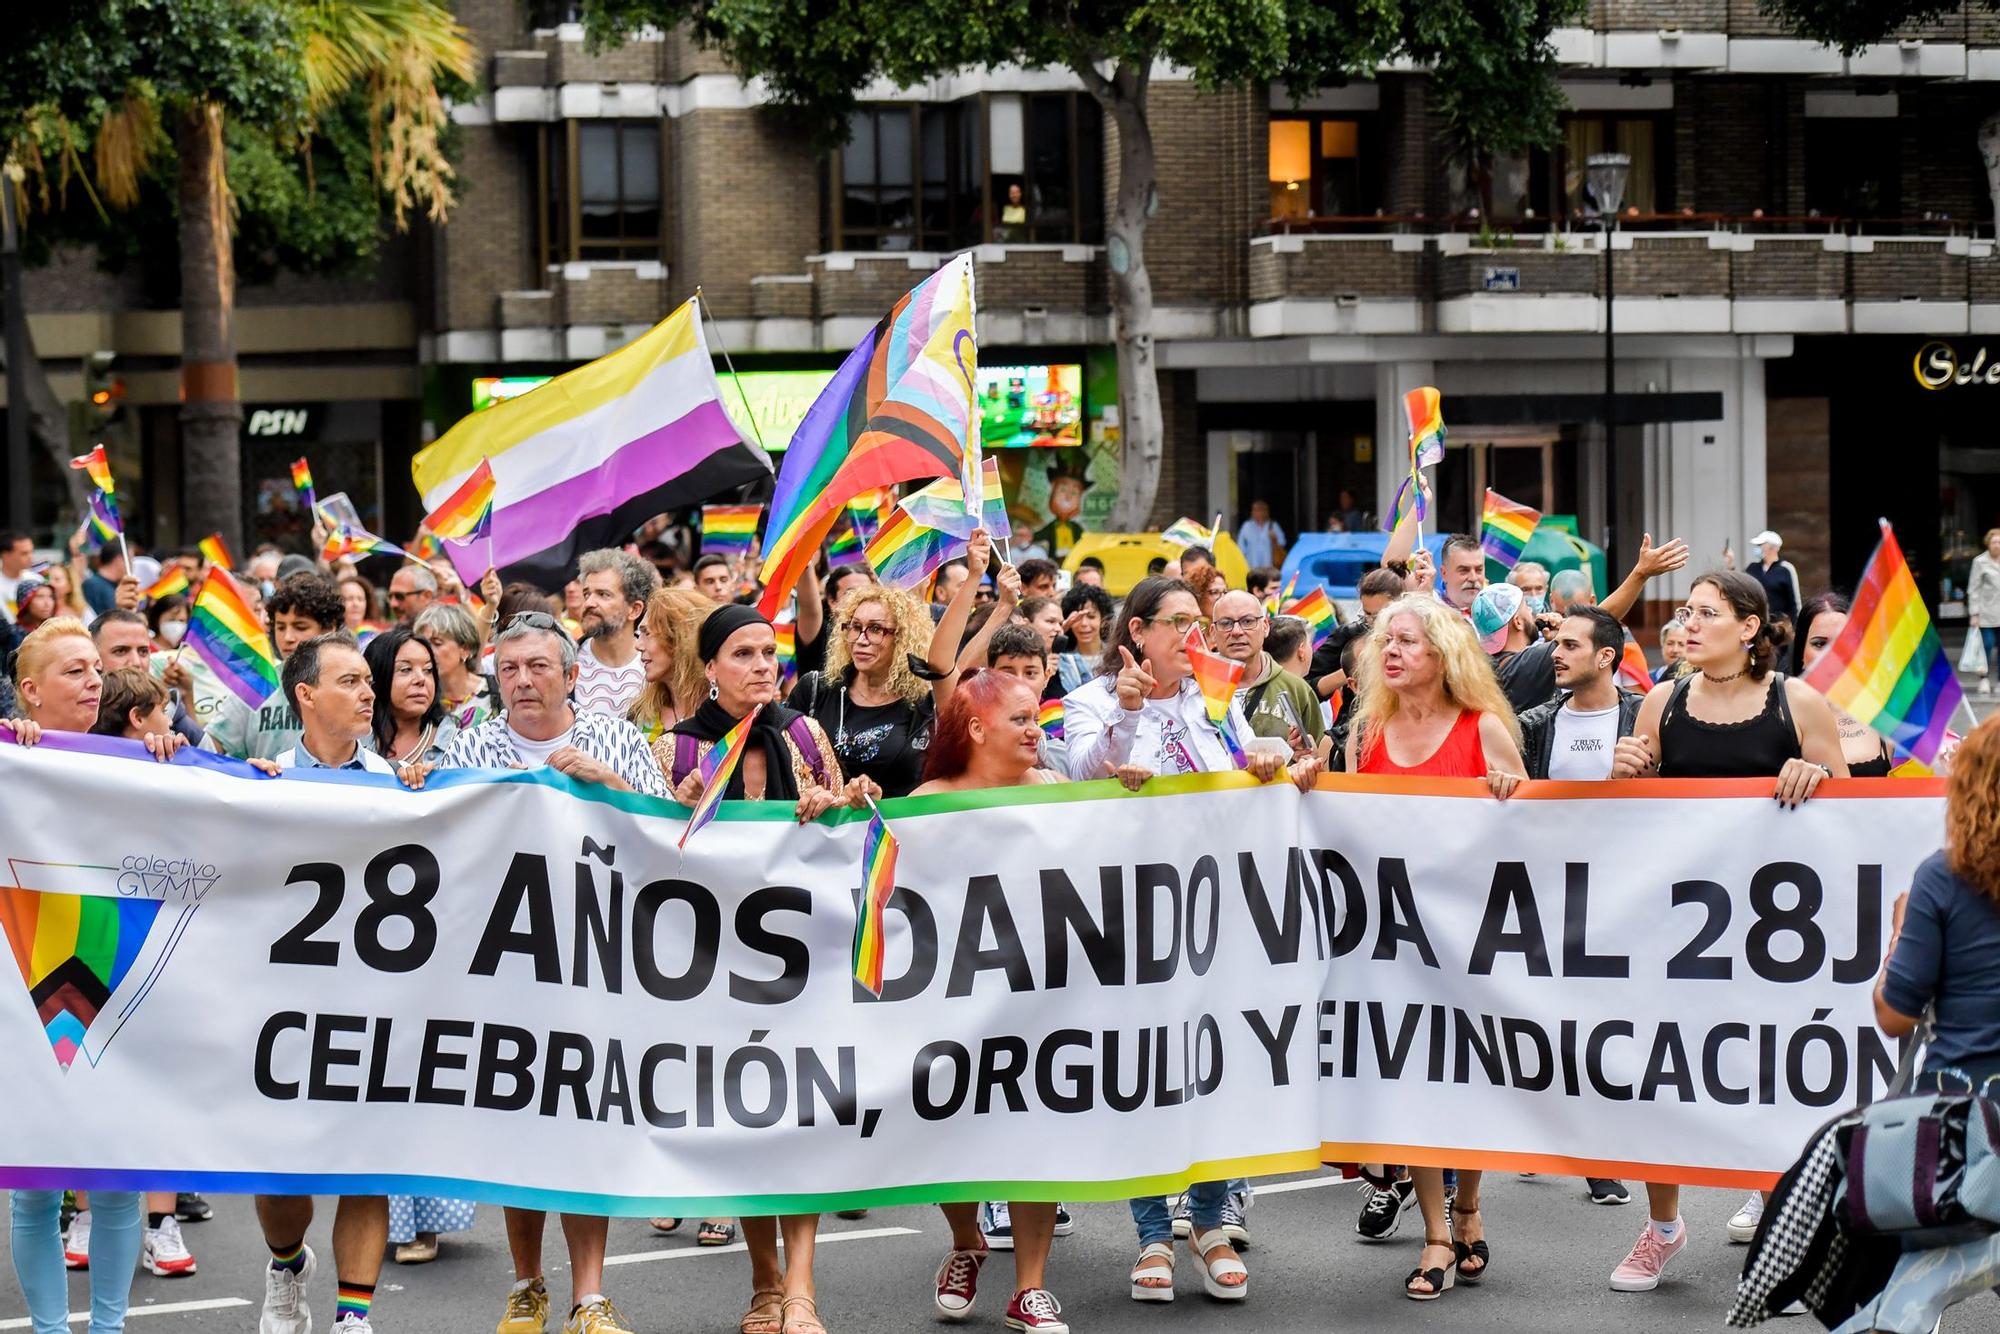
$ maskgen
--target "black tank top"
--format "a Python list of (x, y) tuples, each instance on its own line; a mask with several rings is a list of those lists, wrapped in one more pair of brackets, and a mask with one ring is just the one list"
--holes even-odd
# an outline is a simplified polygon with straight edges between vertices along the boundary
[(1776, 777), (1786, 761), (1802, 754), (1784, 687), (1783, 674), (1771, 675), (1764, 711), (1749, 720), (1725, 724), (1709, 723), (1689, 713), (1686, 701), (1696, 675), (1685, 676), (1675, 685), (1660, 725), (1661, 754), (1660, 776), (1671, 778), (1721, 778)]
[(1878, 750), (1878, 754), (1870, 760), (1848, 763), (1850, 777), (1863, 778), (1888, 777), (1893, 763), (1890, 756)]

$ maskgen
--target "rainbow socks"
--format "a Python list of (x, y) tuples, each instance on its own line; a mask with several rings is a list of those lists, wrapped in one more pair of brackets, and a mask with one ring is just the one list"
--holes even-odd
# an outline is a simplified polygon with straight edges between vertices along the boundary
[(271, 1264), (273, 1268), (289, 1270), (295, 1274), (302, 1272), (305, 1262), (305, 1246), (303, 1240), (288, 1250), (271, 1249)]
[(334, 1319), (336, 1327), (350, 1316), (363, 1321), (368, 1320), (375, 1286), (340, 1281), (337, 1286), (337, 1301)]

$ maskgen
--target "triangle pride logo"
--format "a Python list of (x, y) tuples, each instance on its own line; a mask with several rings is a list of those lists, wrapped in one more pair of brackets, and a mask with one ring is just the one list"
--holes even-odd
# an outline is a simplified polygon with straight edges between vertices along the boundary
[(94, 1066), (123, 1024), (144, 1000), (216, 876), (210, 867), (131, 856), (120, 866), (47, 863), (8, 858), (5, 882), (0, 882), (0, 931), (59, 1065), (66, 1073), (81, 1053)]

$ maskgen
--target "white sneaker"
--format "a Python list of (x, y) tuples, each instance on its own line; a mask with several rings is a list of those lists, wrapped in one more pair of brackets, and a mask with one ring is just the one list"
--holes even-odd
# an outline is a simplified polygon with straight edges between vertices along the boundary
[(1979, 694), (1983, 696), (1990, 696), (1993, 692), (1991, 679), (1982, 677), (1979, 687)]
[(258, 1325), (258, 1334), (311, 1334), (312, 1322), (310, 1310), (305, 1300), (305, 1289), (316, 1271), (316, 1257), (308, 1245), (304, 1250), (304, 1262), (298, 1273), (267, 1264), (265, 1297)]
[(338, 1320), (334, 1328), (334, 1334), (372, 1334), (372, 1326), (368, 1317), (350, 1313)]
[(186, 1244), (179, 1224), (173, 1215), (168, 1214), (158, 1229), (146, 1229), (142, 1241), (142, 1263), (149, 1272), (161, 1277), (176, 1277), (195, 1274), (197, 1270), (196, 1262)]
[(75, 1214), (64, 1244), (64, 1256), (66, 1267), (73, 1270), (87, 1270), (89, 1263), (89, 1248), (91, 1229), (91, 1213), (87, 1210)]
[(1754, 1240), (1760, 1227), (1765, 1203), (1761, 1194), (1752, 1193), (1726, 1224), (1726, 1230), (1729, 1241), (1735, 1244), (1748, 1244)]

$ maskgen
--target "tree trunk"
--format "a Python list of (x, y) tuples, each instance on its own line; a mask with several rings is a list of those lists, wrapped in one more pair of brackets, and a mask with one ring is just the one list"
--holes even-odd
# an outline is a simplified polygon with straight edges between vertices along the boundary
[[(43, 364), (34, 350), (31, 329), (27, 335), (27, 350), (23, 361), (24, 395), (29, 435), (34, 444), (41, 448), (64, 482), (78, 523), (88, 502), (90, 484), (86, 473), (67, 467), (73, 453), (67, 410), (55, 392)], [(5, 349), (0, 349), (0, 373), (6, 370)], [(69, 535), (57, 527), (58, 544)]]
[(1106, 236), (1120, 391), (1121, 471), (1111, 522), (1115, 532), (1147, 529), (1159, 484), (1163, 453), (1163, 425), (1152, 329), (1153, 299), (1144, 246), (1147, 228), (1158, 207), (1156, 158), (1146, 109), (1150, 61), (1123, 61), (1108, 80), (1089, 61), (1079, 60), (1072, 64), (1119, 131), (1119, 190)]
[(179, 223), (182, 325), (181, 409), (184, 531), (195, 538), (218, 531), (232, 551), (243, 552), (240, 431), (241, 422), (233, 316), (234, 276), (220, 106), (198, 105), (183, 113), (177, 126)]

